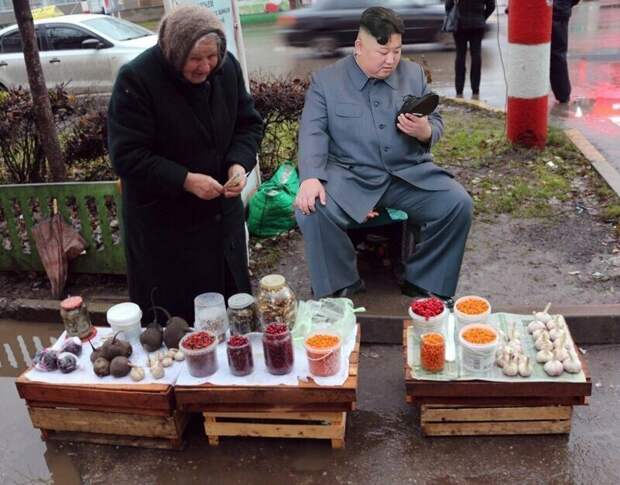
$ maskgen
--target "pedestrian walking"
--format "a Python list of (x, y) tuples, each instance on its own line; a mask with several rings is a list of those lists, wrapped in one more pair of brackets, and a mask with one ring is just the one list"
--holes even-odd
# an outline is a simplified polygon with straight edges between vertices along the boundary
[(579, 3), (579, 0), (553, 0), (552, 27), (550, 53), (550, 80), (551, 88), (556, 99), (560, 103), (568, 103), (570, 99), (571, 87), (567, 62), (568, 38), (568, 26), (572, 11), (572, 7)]
[(463, 93), (466, 73), (466, 57), (469, 44), (470, 59), (470, 84), (473, 98), (478, 100), (481, 77), (481, 43), (484, 33), (486, 21), (495, 9), (495, 0), (446, 0), (445, 9), (447, 14), (456, 5), (458, 12), (458, 20), (456, 29), (453, 33), (456, 46), (455, 71), (455, 88), (457, 97), (462, 97)]

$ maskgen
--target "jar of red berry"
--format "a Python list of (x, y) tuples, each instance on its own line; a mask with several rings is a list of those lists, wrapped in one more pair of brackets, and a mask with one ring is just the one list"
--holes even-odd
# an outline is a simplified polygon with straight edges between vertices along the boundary
[(206, 377), (215, 373), (218, 369), (217, 354), (217, 347), (218, 341), (217, 337), (212, 331), (200, 330), (188, 334), (183, 337), (179, 344), (180, 350), (185, 354), (188, 370), (191, 375), (195, 377)]
[(290, 373), (293, 367), (294, 362), (293, 341), (287, 324), (272, 323), (266, 326), (262, 339), (266, 366), (270, 374), (278, 375), (282, 375)]
[(236, 376), (245, 376), (251, 374), (254, 368), (252, 350), (250, 342), (246, 336), (236, 335), (229, 338), (227, 345), (227, 355), (229, 367), (232, 374)]

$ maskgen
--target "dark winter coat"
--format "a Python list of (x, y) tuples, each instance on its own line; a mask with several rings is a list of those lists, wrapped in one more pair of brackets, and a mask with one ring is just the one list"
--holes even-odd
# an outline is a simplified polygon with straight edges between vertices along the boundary
[(553, 20), (566, 20), (570, 19), (572, 11), (572, 7), (578, 4), (580, 0), (553, 0)]
[[(240, 198), (203, 200), (184, 190), (183, 185), (188, 171), (210, 175), (223, 184), (226, 180), (228, 168), (236, 162), (249, 171), (254, 167), (262, 132), (262, 121), (245, 87), (239, 62), (229, 53), (218, 70), (202, 85), (188, 83), (166, 60), (160, 47), (154, 46), (121, 68), (113, 90), (108, 113), (109, 150), (115, 172), (122, 178), (123, 216), (130, 298), (145, 310), (149, 308), (151, 290), (156, 287), (155, 302), (193, 324), (193, 298), (201, 292), (213, 291), (225, 294), (235, 290), (249, 291), (243, 205)], [(227, 266), (235, 281), (226, 278)]]
[[(457, 31), (462, 31), (479, 29), (483, 29), (485, 26), (485, 22), (495, 9), (495, 0), (458, 0), (459, 17), (457, 27)], [(450, 11), (455, 3), (455, 0), (445, 0), (445, 7), (446, 13)]]

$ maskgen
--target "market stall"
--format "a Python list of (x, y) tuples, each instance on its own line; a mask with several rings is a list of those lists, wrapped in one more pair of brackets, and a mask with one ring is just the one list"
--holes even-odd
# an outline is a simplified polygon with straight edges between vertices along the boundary
[[(573, 405), (587, 405), (587, 396), (591, 396), (591, 380), (586, 361), (570, 335), (570, 331), (562, 316), (541, 312), (525, 315), (491, 313), (490, 304), (481, 298), (488, 305), (480, 314), (463, 315), (458, 309), (458, 300), (453, 314), (445, 313), (440, 324), (432, 318), (422, 320), (410, 310), (411, 319), (404, 322), (403, 335), (404, 364), (407, 402), (420, 406), (421, 432), (427, 436), (532, 434), (561, 434), (570, 432)], [(442, 343), (441, 358), (436, 358), (436, 353), (426, 340), (430, 333), (439, 334), (438, 341)], [(475, 343), (466, 341), (468, 337), (477, 339)], [(488, 343), (481, 340), (488, 335)]]

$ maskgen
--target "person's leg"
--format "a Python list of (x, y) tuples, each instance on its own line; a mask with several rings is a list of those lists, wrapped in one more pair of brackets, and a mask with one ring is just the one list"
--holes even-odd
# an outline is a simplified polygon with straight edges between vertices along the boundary
[(453, 34), (455, 41), (456, 48), (455, 67), (455, 89), (457, 95), (462, 95), (464, 87), (466, 68), (466, 62), (467, 42), (465, 34), (458, 32), (454, 32)]
[(568, 102), (570, 98), (571, 88), (567, 63), (568, 33), (568, 20), (553, 20), (550, 53), (550, 82), (552, 90), (557, 101), (563, 103)]
[(298, 209), (294, 212), (304, 240), (306, 259), (309, 270), (312, 288), (315, 299), (328, 296), (341, 289), (351, 285), (359, 280), (355, 250), (351, 241), (346, 232), (346, 228), (355, 223), (335, 202), (327, 193), (326, 206), (322, 206), (317, 200), (316, 211), (305, 216)]
[(417, 244), (414, 252), (406, 263), (405, 277), (408, 282), (434, 294), (451, 297), (455, 292), (466, 242), (472, 218), (473, 206), (472, 199), (460, 184), (452, 179), (453, 185), (450, 190), (432, 191), (422, 190), (398, 178), (393, 178), (388, 190), (380, 202), (380, 206), (397, 208), (408, 213), (409, 221), (421, 226), (420, 240)]
[(481, 70), (481, 44), (484, 32), (484, 29), (477, 29), (469, 32), (470, 54), (471, 58), (470, 73), (470, 82), (473, 95), (478, 95), (480, 90)]

